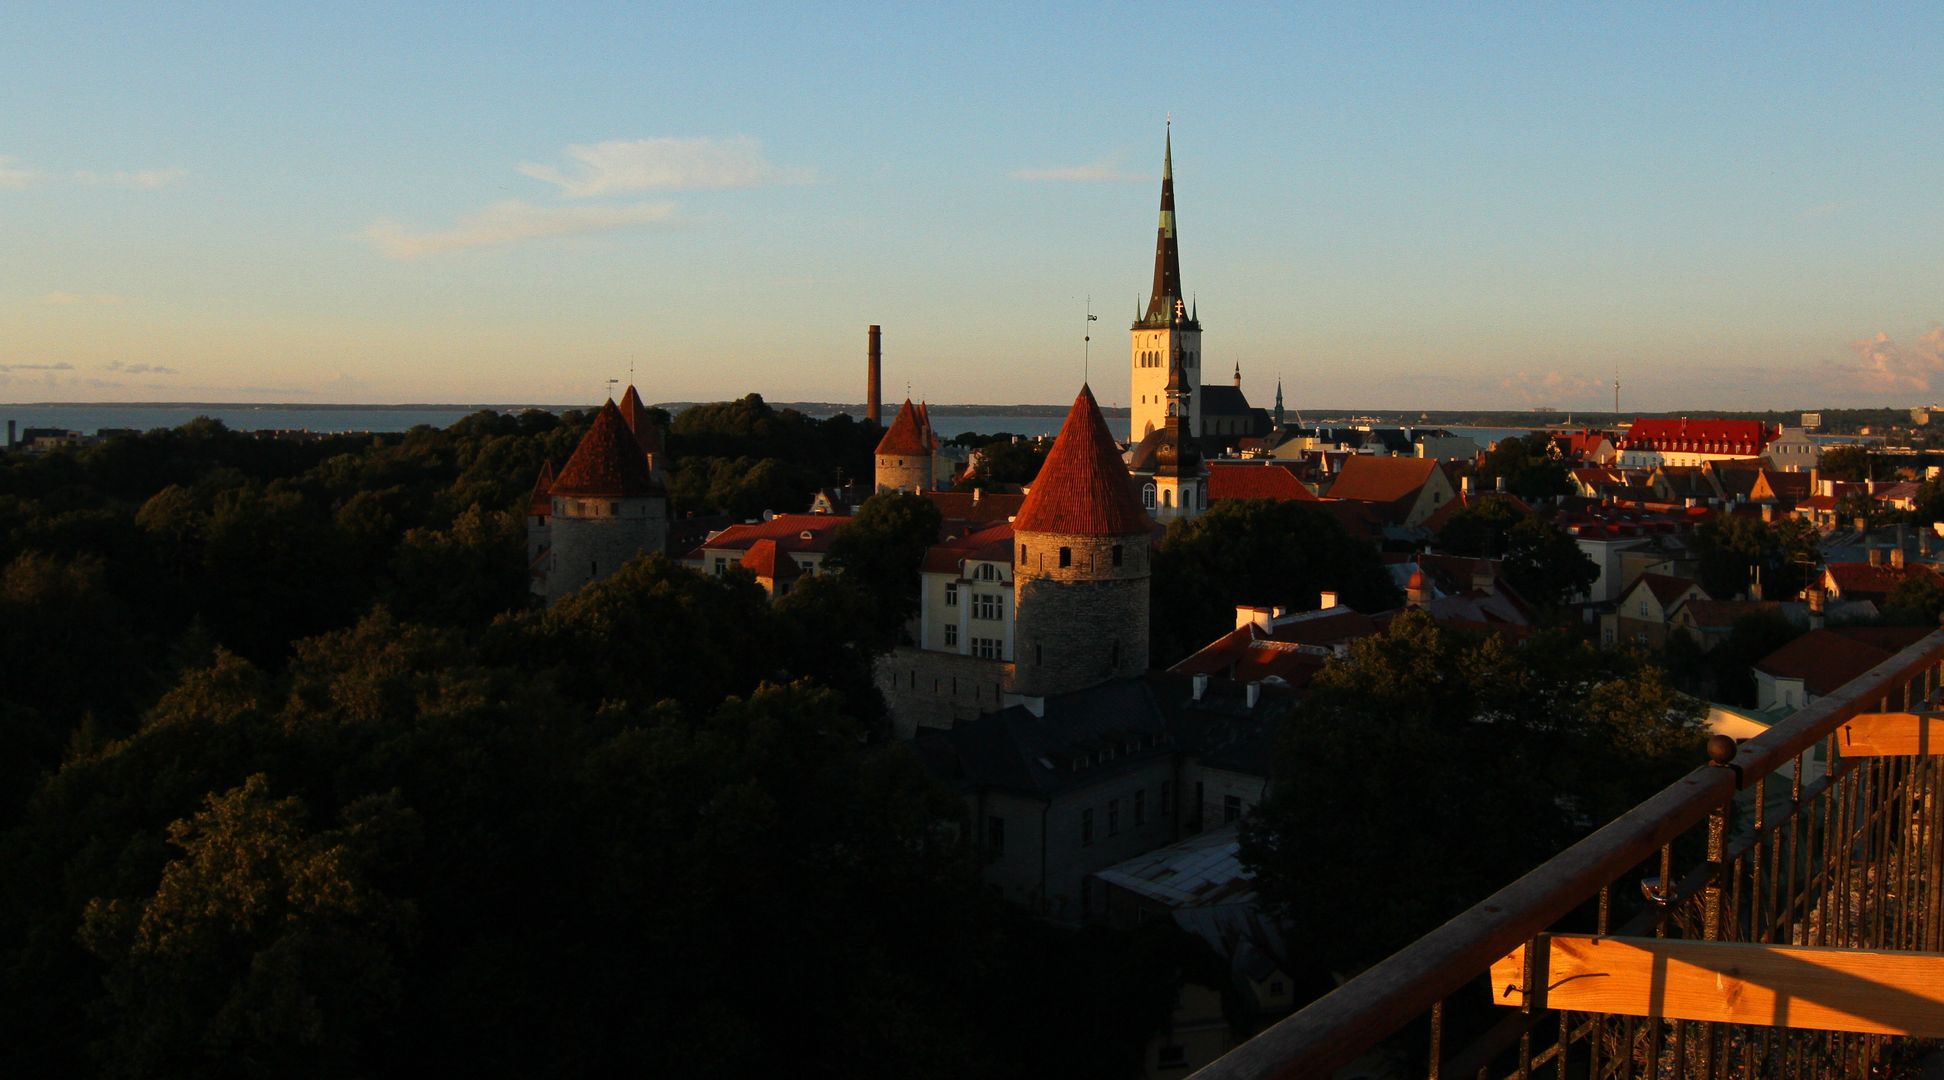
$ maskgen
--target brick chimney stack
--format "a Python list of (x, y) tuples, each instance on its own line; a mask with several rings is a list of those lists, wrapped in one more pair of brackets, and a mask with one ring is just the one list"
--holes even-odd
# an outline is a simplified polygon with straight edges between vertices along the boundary
[(866, 417), (870, 422), (882, 426), (881, 357), (880, 326), (873, 324), (868, 327), (868, 361)]

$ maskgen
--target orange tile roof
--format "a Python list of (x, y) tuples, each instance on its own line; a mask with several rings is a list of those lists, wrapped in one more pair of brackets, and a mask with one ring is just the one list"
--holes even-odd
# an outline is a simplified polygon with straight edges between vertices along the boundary
[(878, 455), (902, 454), (907, 455), (924, 455), (932, 452), (931, 437), (922, 426), (920, 409), (907, 398), (901, 405), (897, 414), (874, 451)]
[(555, 480), (555, 473), (551, 461), (545, 461), (530, 496), (528, 510), (529, 516), (548, 516), (552, 511), (550, 492)]
[(827, 551), (837, 531), (852, 519), (846, 516), (822, 514), (779, 514), (769, 521), (731, 525), (715, 535), (704, 540), (683, 557), (690, 560), (701, 559), (706, 549), (746, 550), (756, 542), (766, 539), (777, 541), (781, 549), (787, 552), (821, 553)]
[(975, 503), (973, 492), (956, 491), (952, 492), (926, 492), (925, 497), (934, 503), (943, 519), (987, 522), (1008, 520), (1018, 514), (1026, 496), (1022, 493), (982, 491)]
[(615, 498), (655, 495), (664, 493), (650, 473), (646, 460), (615, 403), (610, 399), (603, 407), (554, 482), (550, 494), (573, 497)]
[(1839, 596), (1848, 599), (1881, 599), (1905, 580), (1926, 575), (1937, 576), (1935, 571), (1924, 565), (1913, 563), (1900, 568), (1888, 564), (1874, 565), (1864, 562), (1828, 563), (1826, 571)]
[(1871, 627), (1812, 630), (1758, 661), (1754, 666), (1756, 670), (1773, 676), (1802, 679), (1806, 692), (1819, 696), (1831, 693), (1928, 634), (1928, 628)]
[(749, 570), (757, 576), (778, 580), (798, 577), (803, 572), (796, 562), (780, 549), (776, 541), (772, 539), (761, 539), (750, 545), (738, 564)]
[(1090, 388), (1083, 385), (1015, 520), (1015, 531), (1087, 535), (1111, 535), (1148, 534), (1152, 525)]
[(1434, 459), (1422, 458), (1382, 457), (1359, 454), (1344, 459), (1339, 476), (1326, 493), (1332, 498), (1387, 504), (1415, 497), (1439, 465)]
[(1207, 489), (1210, 502), (1232, 499), (1270, 499), (1292, 501), (1319, 501), (1317, 496), (1304, 485), (1291, 470), (1276, 464), (1257, 464), (1213, 462), (1208, 465)]
[(955, 573), (960, 571), (962, 563), (968, 561), (1000, 562), (1012, 565), (1015, 550), (1013, 525), (1002, 522), (935, 545), (928, 549), (921, 570), (930, 573)]

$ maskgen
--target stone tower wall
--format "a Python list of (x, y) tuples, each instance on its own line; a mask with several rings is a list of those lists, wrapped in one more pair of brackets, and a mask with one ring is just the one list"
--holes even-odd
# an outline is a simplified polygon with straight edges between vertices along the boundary
[[(546, 577), (545, 599), (549, 605), (589, 582), (610, 576), (636, 555), (661, 553), (665, 550), (668, 532), (666, 500), (659, 497), (639, 497), (620, 500), (594, 499), (555, 499), (556, 514), (550, 519), (551, 551)], [(608, 512), (617, 500), (621, 506), (618, 516)]]
[[(1108, 537), (1027, 532), (1016, 534), (1015, 582), (1014, 687), (1016, 693), (1036, 696), (1078, 690), (1117, 677), (1137, 675), (1147, 670), (1149, 643), (1149, 538), (1144, 534)], [(1070, 553), (1069, 565), (1062, 568), (1058, 554), (1063, 547)], [(1113, 566), (1112, 548), (1121, 547), (1121, 566)]]
[(910, 455), (876, 455), (875, 491), (895, 490), (904, 492), (933, 490), (935, 486), (932, 474), (932, 454)]

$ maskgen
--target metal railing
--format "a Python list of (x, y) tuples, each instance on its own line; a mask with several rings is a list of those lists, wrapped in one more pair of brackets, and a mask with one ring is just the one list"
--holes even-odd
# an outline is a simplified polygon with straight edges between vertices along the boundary
[(1837, 729), (1859, 713), (1910, 710), (1936, 700), (1944, 679), (1944, 630), (1940, 630), (1740, 746), (1729, 759), (1704, 765), (1523, 877), (1197, 1072), (1195, 1080), (1257, 1080), (1274, 1077), (1325, 1078), (1354, 1065), (1350, 1075), (1380, 1077), (1556, 1076), (1597, 1078), (1892, 1075), (1916, 1049), (1891, 1036), (1551, 1011), (1541, 1003), (1509, 1008), (1493, 1003), (1489, 966), (1524, 945), (1526, 986), (1533, 986), (1532, 958), (1546, 956), (1541, 934), (1567, 932), (1944, 952), (1944, 768), (1939, 757), (1841, 757)]

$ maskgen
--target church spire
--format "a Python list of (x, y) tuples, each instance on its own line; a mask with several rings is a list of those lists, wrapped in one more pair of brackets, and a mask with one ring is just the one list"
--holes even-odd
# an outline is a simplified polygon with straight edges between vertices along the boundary
[(1138, 325), (1167, 326), (1175, 319), (1177, 303), (1183, 296), (1178, 256), (1172, 178), (1171, 123), (1164, 140), (1164, 165), (1158, 223), (1153, 285), (1145, 316)]

